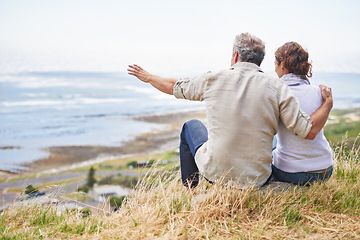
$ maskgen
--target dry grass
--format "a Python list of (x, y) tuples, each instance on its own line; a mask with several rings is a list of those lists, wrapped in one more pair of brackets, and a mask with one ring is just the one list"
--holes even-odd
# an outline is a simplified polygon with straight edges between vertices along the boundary
[(308, 187), (293, 187), (283, 191), (249, 189), (241, 190), (226, 187), (221, 184), (212, 185), (203, 180), (194, 191), (183, 187), (180, 180), (180, 175), (178, 171), (153, 169), (140, 181), (135, 191), (122, 207), (115, 213), (109, 213), (105, 212), (84, 217), (76, 211), (66, 213), (56, 214), (54, 206), (30, 207), (19, 209), (12, 208), (2, 213), (0, 220), (0, 233), (3, 239), (62, 239), (66, 238), (75, 239), (360, 239), (360, 181), (359, 148), (348, 151), (341, 147), (334, 149), (335, 163), (335, 170), (330, 180), (325, 183), (316, 183)]

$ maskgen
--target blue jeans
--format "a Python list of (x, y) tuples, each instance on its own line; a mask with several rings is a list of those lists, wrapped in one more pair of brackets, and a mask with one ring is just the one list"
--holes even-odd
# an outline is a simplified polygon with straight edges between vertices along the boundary
[(273, 179), (278, 180), (276, 181), (287, 182), (292, 183), (298, 185), (306, 185), (316, 181), (323, 181), (327, 179), (332, 175), (333, 169), (332, 167), (329, 171), (322, 173), (317, 173), (303, 172), (291, 173), (283, 171), (277, 168), (273, 165), (272, 166), (272, 173)]
[(197, 186), (199, 181), (199, 171), (195, 161), (195, 155), (197, 151), (208, 139), (208, 132), (206, 128), (202, 122), (198, 120), (190, 120), (184, 124), (182, 130), (180, 138), (180, 158), (181, 170), (182, 182), (184, 186), (188, 187), (192, 187), (192, 188)]
[[(333, 169), (333, 168), (330, 170), (324, 173), (318, 173), (300, 172), (292, 173), (283, 171), (277, 168), (272, 164), (272, 180), (273, 180), (292, 183), (298, 185), (305, 185), (315, 181), (323, 181), (327, 179), (332, 175)], [(274, 136), (273, 143), (273, 150), (276, 149), (277, 140), (276, 136)]]

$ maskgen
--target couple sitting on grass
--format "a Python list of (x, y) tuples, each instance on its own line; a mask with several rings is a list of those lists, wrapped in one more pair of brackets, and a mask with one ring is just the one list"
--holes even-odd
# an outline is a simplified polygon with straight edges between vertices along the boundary
[[(278, 48), (275, 54), (275, 70), (279, 78), (272, 77), (266, 74), (260, 69), (260, 65), (264, 58), (265, 52), (264, 43), (258, 38), (246, 33), (237, 36), (234, 43), (230, 68), (217, 72), (207, 72), (193, 79), (185, 79), (165, 78), (152, 75), (137, 65), (129, 65), (128, 73), (153, 86), (164, 93), (171, 94), (178, 98), (196, 101), (205, 101), (208, 129), (200, 120), (192, 120), (185, 123), (181, 131), (180, 152), (181, 174), (183, 184), (188, 187), (197, 187), (199, 180), (199, 173), (211, 182), (224, 181), (231, 186), (242, 188), (253, 186), (261, 187), (273, 180), (303, 185), (316, 181), (322, 181), (327, 179), (331, 176), (333, 168), (331, 149), (323, 133), (322, 129), (333, 105), (331, 89), (323, 85), (317, 86), (311, 86), (308, 79), (312, 74), (307, 52), (298, 44), (294, 42), (289, 42)], [(273, 147), (274, 134), (278, 143)]]

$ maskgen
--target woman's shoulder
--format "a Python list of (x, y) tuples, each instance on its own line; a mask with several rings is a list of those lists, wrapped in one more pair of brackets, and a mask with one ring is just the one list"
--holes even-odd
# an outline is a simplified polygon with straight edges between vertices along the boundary
[(320, 87), (316, 85), (303, 85), (299, 86), (291, 87), (289, 88), (294, 91), (295, 95), (301, 100), (307, 102), (319, 101), (320, 103), (322, 102), (322, 98), (321, 91)]
[(313, 112), (312, 111), (317, 109), (322, 104), (322, 96), (320, 87), (316, 85), (307, 85), (303, 87), (301, 91), (297, 92), (297, 94), (296, 94), (302, 104), (309, 106), (315, 107), (316, 109), (309, 109), (309, 112)]
[(320, 92), (321, 94), (321, 90), (319, 86), (317, 85), (307, 85), (309, 90), (316, 92)]
[(290, 88), (294, 90), (297, 89), (309, 92), (316, 93), (316, 92), (321, 94), (321, 90), (319, 86), (317, 85), (312, 85), (304, 84), (300, 84), (302, 85), (298, 85), (294, 86), (296, 85), (293, 86), (289, 85)]

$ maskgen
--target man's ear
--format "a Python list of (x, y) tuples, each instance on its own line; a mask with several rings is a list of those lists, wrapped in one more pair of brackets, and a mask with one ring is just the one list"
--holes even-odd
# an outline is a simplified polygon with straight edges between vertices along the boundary
[(235, 63), (237, 63), (239, 59), (239, 55), (237, 51), (235, 51), (234, 55), (234, 59)]
[(236, 51), (235, 51), (232, 57), (231, 62), (231, 66), (232, 66), (238, 62), (239, 58), (238, 52)]

